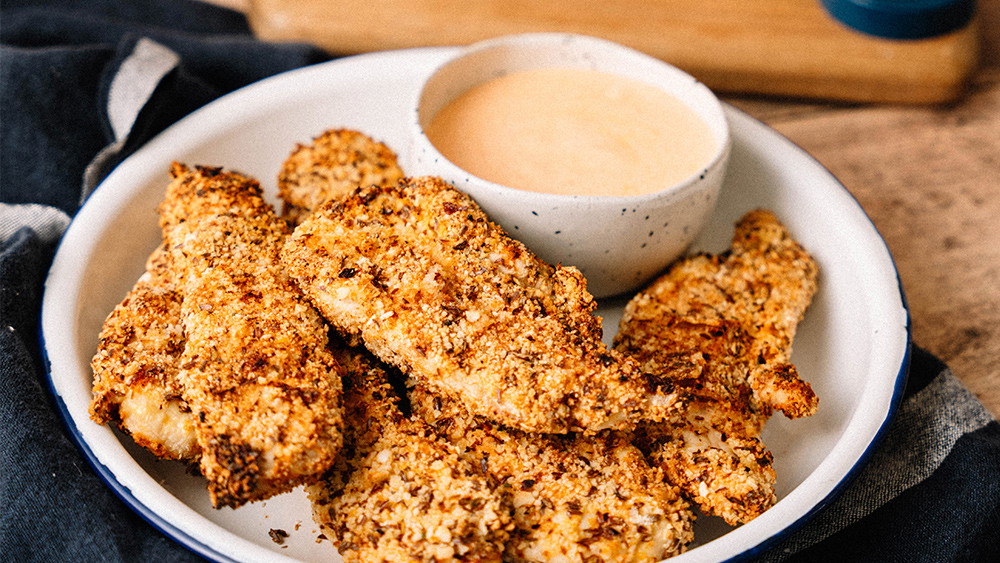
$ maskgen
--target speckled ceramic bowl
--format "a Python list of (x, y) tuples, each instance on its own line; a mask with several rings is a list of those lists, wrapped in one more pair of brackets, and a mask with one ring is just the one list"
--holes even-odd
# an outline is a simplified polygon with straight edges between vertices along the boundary
[[(730, 153), (730, 133), (722, 106), (712, 92), (693, 77), (661, 61), (615, 43), (587, 36), (557, 33), (534, 33), (508, 36), (477, 43), (459, 51), (433, 72), (418, 94), (407, 172), (411, 174), (440, 176), (473, 197), (497, 223), (547, 261), (578, 267), (588, 280), (588, 288), (598, 298), (635, 290), (684, 252), (696, 237), (716, 204)], [(660, 88), (682, 101), (708, 124), (716, 143), (715, 151), (698, 172), (681, 181), (642, 196), (581, 196), (546, 194), (507, 187), (474, 176), (445, 159), (424, 134), (424, 128), (445, 105), (470, 88), (507, 73), (544, 67), (584, 68), (626, 76)]]

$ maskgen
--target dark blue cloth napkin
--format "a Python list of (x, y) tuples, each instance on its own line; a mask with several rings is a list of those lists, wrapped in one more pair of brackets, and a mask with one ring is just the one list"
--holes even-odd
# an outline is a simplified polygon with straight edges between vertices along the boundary
[[(305, 44), (268, 44), (254, 39), (242, 14), (188, 0), (97, 0), (30, 2), (5, 0), (0, 3), (0, 353), (0, 559), (7, 561), (185, 561), (199, 558), (154, 529), (119, 500), (94, 473), (68, 435), (53, 404), (38, 343), (39, 317), (44, 278), (61, 234), (92, 188), (118, 163), (170, 123), (223, 94), (276, 73), (326, 60), (331, 56)], [(1000, 426), (937, 358), (914, 347), (909, 381), (897, 415), (870, 461), (839, 499), (781, 542), (759, 556), (764, 561), (1000, 561)]]

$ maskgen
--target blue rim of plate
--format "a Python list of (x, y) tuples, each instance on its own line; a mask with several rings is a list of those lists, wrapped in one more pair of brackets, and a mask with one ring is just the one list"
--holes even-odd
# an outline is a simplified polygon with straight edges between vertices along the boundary
[(129, 488), (118, 482), (112, 471), (102, 464), (76, 428), (71, 415), (62, 398), (55, 389), (51, 376), (50, 364), (42, 330), (39, 328), (39, 340), (46, 369), (47, 386), (59, 411), (63, 423), (69, 434), (99, 478), (106, 484), (119, 499), (155, 529), (195, 554), (213, 561), (229, 563), (239, 563), (238, 561), (222, 554), (206, 545), (175, 526), (141, 502), (133, 495)]
[[(784, 141), (827, 173), (835, 184), (854, 201), (884, 248), (893, 270), (902, 309), (905, 313), (905, 348), (893, 386), (893, 392), (884, 417), (873, 437), (848, 471), (823, 499), (818, 502), (807, 512), (768, 538), (725, 560), (729, 563), (745, 561), (761, 555), (804, 525), (838, 498), (868, 463), (875, 449), (879, 446), (901, 403), (907, 383), (912, 352), (912, 324), (910, 311), (897, 266), (883, 237), (857, 199), (826, 167), (804, 149), (770, 126), (729, 104), (722, 102), (726, 109), (739, 114)], [(124, 485), (118, 481), (112, 471), (102, 464), (76, 427), (72, 415), (57, 390), (51, 375), (51, 365), (44, 335), (44, 322), (39, 322), (38, 337), (46, 374), (46, 385), (54, 400), (65, 428), (99, 478), (130, 508), (154, 528), (195, 554), (214, 561), (227, 562), (238, 561), (217, 551), (174, 525), (144, 504)], [(254, 87), (257, 82), (225, 95), (200, 108), (205, 109), (245, 89)], [(269, 81), (304, 69), (300, 68), (266, 78), (261, 81)], [(367, 56), (356, 55), (329, 61), (333, 63)], [(53, 255), (58, 256), (62, 240)], [(43, 316), (45, 299), (43, 305), (38, 315)]]

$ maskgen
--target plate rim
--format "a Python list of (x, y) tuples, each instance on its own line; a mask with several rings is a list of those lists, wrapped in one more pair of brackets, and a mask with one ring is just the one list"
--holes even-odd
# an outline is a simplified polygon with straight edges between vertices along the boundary
[[(911, 316), (898, 268), (884, 238), (855, 196), (816, 158), (772, 127), (730, 104), (722, 102), (728, 118), (735, 116), (765, 130), (776, 139), (809, 160), (827, 175), (839, 189), (850, 198), (876, 237), (896, 283), (899, 303), (891, 302), (903, 315), (904, 344), (899, 367), (893, 382), (891, 397), (886, 405), (886, 410), (872, 438), (848, 470), (825, 496), (805, 513), (777, 532), (725, 560), (741, 561), (761, 555), (824, 510), (841, 495), (868, 463), (875, 449), (879, 446), (901, 403), (907, 382), (913, 346)], [(47, 386), (55, 401), (61, 420), (72, 439), (100, 479), (131, 509), (164, 535), (200, 556), (219, 561), (236, 561), (232, 557), (191, 535), (146, 505), (104, 464), (84, 437), (57, 387), (45, 335), (49, 330), (47, 321), (51, 294), (49, 287), (57, 272), (64, 243), (72, 232), (82, 211), (100, 191), (103, 181), (74, 215), (55, 251), (51, 267), (46, 277), (37, 338), (41, 348)], [(341, 66), (358, 65), (404, 55), (431, 57), (458, 49), (458, 47), (421, 47), (383, 51), (347, 56), (277, 74), (228, 93), (185, 116), (161, 132), (112, 170), (108, 178), (128, 163), (138, 161), (133, 156), (149, 153), (144, 149), (178, 129), (223, 105), (294, 78), (301, 74), (335, 72), (329, 69)], [(286, 556), (268, 551), (267, 555), (283, 560), (291, 560)], [(694, 549), (677, 557), (695, 554)], [(231, 535), (243, 541), (248, 541), (226, 530)]]

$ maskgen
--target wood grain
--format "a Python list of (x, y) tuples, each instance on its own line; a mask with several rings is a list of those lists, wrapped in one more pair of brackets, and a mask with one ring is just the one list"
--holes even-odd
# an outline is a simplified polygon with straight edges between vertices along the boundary
[(954, 100), (962, 94), (978, 60), (978, 31), (975, 24), (941, 37), (915, 41), (892, 41), (861, 34), (841, 25), (826, 13), (818, 0), (769, 0), (761, 3), (742, 0), (617, 0), (613, 1), (537, 0), (384, 0), (377, 2), (362, 0), (249, 0), (247, 15), (257, 36), (274, 41), (306, 41), (342, 54), (430, 45), (458, 45), (500, 35), (534, 31), (561, 31), (582, 33), (611, 39), (667, 61), (691, 73), (712, 88), (722, 92), (749, 92), (859, 101), (928, 103)]

